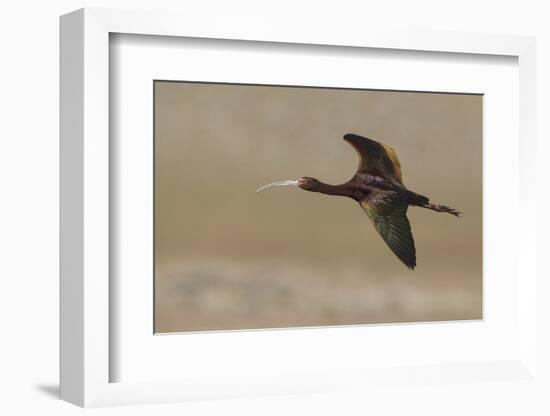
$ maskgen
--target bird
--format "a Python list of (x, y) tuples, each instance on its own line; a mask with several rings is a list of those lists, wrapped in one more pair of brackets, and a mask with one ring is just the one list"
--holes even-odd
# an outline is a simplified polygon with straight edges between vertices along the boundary
[(376, 230), (396, 257), (409, 269), (413, 271), (416, 266), (416, 249), (407, 212), (409, 206), (420, 207), (460, 217), (462, 213), (456, 209), (443, 205), (433, 204), (428, 197), (407, 189), (403, 183), (401, 164), (394, 149), (386, 144), (352, 133), (347, 133), (342, 138), (359, 153), (359, 165), (353, 177), (348, 181), (339, 185), (330, 185), (312, 177), (305, 177), (295, 180), (276, 181), (257, 188), (256, 193), (274, 186), (296, 186), (307, 191), (350, 198), (356, 201), (370, 219)]

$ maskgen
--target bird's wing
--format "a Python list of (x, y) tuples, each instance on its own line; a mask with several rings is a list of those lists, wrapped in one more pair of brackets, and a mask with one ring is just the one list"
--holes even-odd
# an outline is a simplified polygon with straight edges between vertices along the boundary
[(359, 154), (360, 158), (360, 162), (357, 171), (359, 173), (366, 173), (372, 175), (390, 179), (402, 184), (402, 175), (400, 163), (395, 151), (391, 147), (368, 138), (353, 134), (345, 134), (344, 139), (354, 147)]
[(406, 215), (408, 206), (407, 202), (398, 202), (394, 207), (390, 204), (385, 205), (374, 201), (370, 202), (366, 200), (360, 202), (360, 204), (371, 220), (375, 228), (395, 255), (410, 269), (414, 269), (416, 265), (416, 253), (414, 241), (411, 230), (410, 224)]

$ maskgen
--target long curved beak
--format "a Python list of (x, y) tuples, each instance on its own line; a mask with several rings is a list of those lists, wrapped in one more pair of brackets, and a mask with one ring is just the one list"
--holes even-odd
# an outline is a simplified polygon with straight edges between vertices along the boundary
[(276, 186), (298, 186), (299, 182), (299, 180), (284, 180), (282, 181), (278, 181), (267, 184), (257, 189), (256, 192), (260, 192), (268, 188)]

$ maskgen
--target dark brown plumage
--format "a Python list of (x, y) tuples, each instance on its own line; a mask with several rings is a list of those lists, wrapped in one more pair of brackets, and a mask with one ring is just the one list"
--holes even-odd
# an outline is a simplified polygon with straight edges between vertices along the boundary
[(395, 255), (410, 269), (414, 269), (416, 265), (416, 251), (409, 221), (406, 215), (409, 206), (418, 206), (440, 212), (445, 212), (457, 216), (462, 215), (458, 210), (445, 206), (432, 204), (427, 197), (408, 190), (403, 184), (402, 179), (401, 165), (394, 150), (389, 146), (355, 134), (345, 134), (344, 139), (356, 149), (360, 157), (359, 165), (355, 174), (348, 182), (340, 185), (329, 185), (310, 177), (304, 177), (296, 181), (284, 181), (272, 183), (257, 190), (260, 191), (270, 186), (295, 185), (308, 191), (348, 197), (357, 201), (371, 220), (375, 228)]

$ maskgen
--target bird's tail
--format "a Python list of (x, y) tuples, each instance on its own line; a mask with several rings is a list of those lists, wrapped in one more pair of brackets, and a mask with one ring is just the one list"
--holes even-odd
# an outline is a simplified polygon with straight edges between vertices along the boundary
[(410, 192), (409, 199), (411, 205), (417, 206), (433, 210), (437, 212), (449, 213), (455, 216), (459, 217), (463, 214), (461, 212), (453, 208), (443, 205), (439, 205), (431, 203), (427, 197), (417, 194), (413, 192)]

